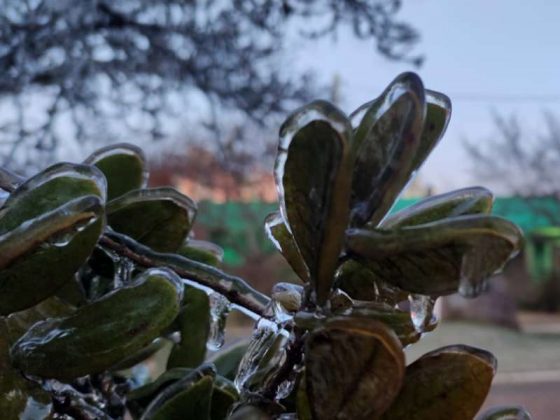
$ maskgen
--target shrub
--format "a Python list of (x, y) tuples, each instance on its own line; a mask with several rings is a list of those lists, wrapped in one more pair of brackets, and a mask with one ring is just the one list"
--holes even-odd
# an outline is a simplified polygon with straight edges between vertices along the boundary
[[(24, 182), (5, 170), (0, 178), (4, 189), (11, 191), (0, 211), (0, 363), (2, 368), (0, 406), (4, 418), (122, 418), (127, 410), (134, 418), (149, 419), (414, 419), (472, 419), (484, 401), (497, 366), (493, 354), (463, 344), (441, 348), (406, 366), (403, 349), (437, 326), (432, 307), (438, 297), (458, 292), (471, 298), (482, 292), (489, 277), (520, 249), (521, 233), (513, 223), (490, 215), (493, 195), (483, 188), (469, 188), (433, 197), (393, 215), (386, 216), (398, 195), (440, 139), (448, 123), (452, 106), (444, 95), (425, 89), (416, 74), (406, 73), (396, 78), (379, 97), (347, 116), (328, 102), (316, 101), (294, 112), (282, 126), (275, 172), (281, 208), (264, 222), (267, 234), (301, 280), (300, 284), (277, 283), (268, 297), (252, 289), (245, 281), (219, 270), (220, 248), (188, 237), (197, 211), (193, 201), (170, 188), (147, 189), (143, 152), (130, 145), (116, 145), (98, 151), (82, 164), (58, 163)], [(241, 310), (257, 320), (252, 338), (222, 350), (226, 317), (231, 309)], [(164, 373), (154, 381), (141, 384), (125, 369), (138, 365), (162, 348), (165, 342), (173, 343)], [(529, 418), (522, 408), (501, 408), (481, 416), (485, 419)]]

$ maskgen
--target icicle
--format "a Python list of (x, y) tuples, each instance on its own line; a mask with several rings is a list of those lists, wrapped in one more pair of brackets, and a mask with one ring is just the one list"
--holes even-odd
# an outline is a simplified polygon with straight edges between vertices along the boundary
[(210, 309), (210, 328), (209, 337), (207, 343), (207, 348), (212, 351), (217, 351), (223, 346), (225, 337), (225, 327), (228, 315), (231, 309), (231, 305), (228, 299), (216, 292), (209, 293)]
[(410, 316), (415, 329), (418, 333), (422, 333), (429, 329), (429, 326), (435, 324), (437, 320), (433, 312), (434, 306), (436, 299), (430, 296), (414, 294), (409, 295), (410, 309)]

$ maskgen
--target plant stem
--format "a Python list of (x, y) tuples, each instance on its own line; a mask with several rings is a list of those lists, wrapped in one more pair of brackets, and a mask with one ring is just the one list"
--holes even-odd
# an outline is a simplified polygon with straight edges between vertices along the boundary
[(260, 317), (264, 317), (269, 298), (251, 287), (243, 279), (228, 274), (214, 267), (194, 261), (176, 254), (156, 252), (126, 236), (115, 232), (106, 232), (100, 239), (100, 244), (110, 249), (144, 267), (160, 267), (164, 266), (174, 271), (181, 277), (193, 281), (211, 289), (225, 296), (230, 302), (243, 308), (255, 314)]

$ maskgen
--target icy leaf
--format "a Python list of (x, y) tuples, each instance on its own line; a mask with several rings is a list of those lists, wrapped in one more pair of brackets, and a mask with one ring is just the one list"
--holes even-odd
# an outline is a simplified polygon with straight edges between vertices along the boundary
[(207, 292), (191, 287), (186, 287), (181, 310), (177, 320), (180, 327), (180, 342), (173, 345), (172, 349), (167, 362), (167, 369), (178, 367), (194, 368), (200, 365), (204, 361), (210, 326), (210, 302)]
[(413, 164), (413, 171), (416, 171), (423, 163), (445, 133), (448, 124), (451, 117), (451, 112), (452, 108), (450, 99), (442, 93), (426, 89), (425, 91), (426, 105), (426, 113), (420, 141), (420, 145), (414, 157)]
[(306, 389), (313, 419), (325, 420), (346, 418), (360, 420), (370, 419), (380, 415), (387, 409), (400, 389), (404, 373), (404, 356), (400, 343), (394, 333), (378, 321), (351, 317), (337, 317), (329, 320), (324, 326), (312, 332), (305, 342), (305, 370)]
[(217, 245), (211, 242), (200, 240), (188, 239), (176, 253), (190, 259), (209, 265), (215, 266), (219, 266), (223, 260), (224, 250)]
[(215, 372), (212, 367), (204, 365), (167, 387), (156, 397), (152, 401), (143, 414), (140, 420), (164, 420), (184, 418), (191, 419), (209, 420), (213, 387)]
[(460, 216), (435, 222), (392, 230), (354, 229), (347, 231), (347, 245), (377, 277), (399, 288), (412, 293), (434, 296), (448, 295), (461, 290), (465, 295), (473, 296), (480, 291), (487, 278), (502, 268), (504, 264), (518, 252), (523, 237), (517, 226), (507, 220), (496, 217), (475, 215), (473, 216)]
[(362, 226), (369, 222), (376, 226), (390, 209), (403, 188), (411, 178), (415, 169), (414, 160), (420, 145), (426, 109), (426, 104), (423, 84), (415, 73), (403, 73), (391, 83), (379, 98), (361, 107), (350, 116), (355, 130), (353, 146), (353, 152), (356, 156), (356, 162), (353, 168), (351, 202), (351, 226)]
[(303, 259), (293, 236), (289, 230), (280, 212), (274, 212), (267, 216), (265, 220), (265, 233), (274, 245), (277, 250), (281, 253), (301, 280), (305, 282), (309, 281), (309, 270)]
[(489, 391), (492, 380), (496, 370), (496, 361), (492, 354), (482, 350), (463, 345), (455, 345), (442, 348), (426, 354), (407, 367), (403, 388), (389, 410), (381, 418), (389, 420), (406, 420), (417, 418), (436, 420), (472, 420), (482, 405)]
[(394, 305), (406, 299), (408, 295), (400, 289), (383, 281), (379, 278), (370, 270), (362, 264), (354, 260), (350, 259), (340, 266), (336, 274), (335, 285), (347, 293), (354, 299), (361, 300), (389, 303)]
[(100, 149), (95, 152), (86, 159), (84, 163), (94, 165), (100, 169), (106, 177), (108, 190), (107, 193), (108, 200), (111, 200), (133, 190), (145, 187), (147, 182), (148, 174), (145, 164), (145, 157), (143, 151), (134, 145), (122, 143), (108, 146)]
[(106, 295), (97, 301), (79, 308), (70, 316), (42, 321), (35, 324), (11, 347), (11, 354), (14, 366), (31, 375), (66, 380), (106, 370), (150, 344), (178, 315), (184, 285), (174, 272), (163, 268), (145, 270), (134, 282)]
[(275, 174), (282, 214), (302, 256), (309, 270), (314, 299), (319, 305), (323, 305), (327, 300), (332, 284), (332, 279), (342, 245), (344, 230), (347, 224), (351, 176), (353, 161), (350, 148), (351, 134), (351, 127), (345, 115), (331, 104), (323, 101), (315, 101), (292, 114), (283, 125), (280, 132), (281, 138), (279, 145), (275, 168)]
[(41, 420), (51, 418), (52, 405), (51, 396), (41, 388), (38, 384), (25, 379), (16, 369), (12, 368), (9, 352), (8, 329), (4, 318), (0, 318), (0, 412), (3, 419), (26, 419)]
[(531, 420), (531, 414), (522, 407), (517, 406), (507, 407), (495, 407), (490, 409), (486, 411), (481, 415), (477, 416), (476, 420)]
[(193, 224), (197, 208), (195, 203), (189, 198), (172, 188), (163, 187), (157, 188), (132, 191), (108, 203), (107, 208), (107, 216), (108, 224), (116, 231), (127, 235), (159, 252), (173, 252), (178, 250), (184, 242)]
[(102, 174), (95, 168), (81, 165), (59, 164), (49, 168), (20, 185), (9, 198), (0, 212), (0, 245), (2, 249), (0, 262), (0, 313), (6, 314), (27, 308), (54, 294), (59, 288), (72, 279), (74, 274), (91, 253), (100, 235), (104, 225), (103, 211), (105, 182)]
[(430, 197), (415, 204), (386, 218), (378, 227), (385, 229), (393, 229), (398, 227), (413, 226), (432, 222), (447, 218), (465, 215), (484, 214), (490, 214), (493, 202), (493, 196), (491, 192), (484, 188), (480, 187), (472, 187), (454, 191), (447, 193)]

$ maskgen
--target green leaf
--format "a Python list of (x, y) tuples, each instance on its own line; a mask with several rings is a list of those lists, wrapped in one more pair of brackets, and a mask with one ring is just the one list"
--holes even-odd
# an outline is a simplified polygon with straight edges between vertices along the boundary
[(234, 380), (238, 369), (238, 367), (249, 346), (250, 339), (242, 339), (216, 353), (209, 359), (209, 362), (214, 364), (218, 373), (219, 374), (230, 380)]
[(145, 157), (143, 151), (139, 148), (131, 144), (122, 143), (108, 146), (98, 150), (88, 157), (85, 161), (86, 164), (94, 165), (102, 171), (107, 180), (107, 199), (111, 200), (124, 194), (130, 191), (142, 188), (146, 186), (148, 175), (147, 169), (145, 167)]
[(493, 355), (483, 350), (463, 345), (457, 345), (442, 348), (426, 354), (407, 367), (403, 388), (391, 407), (382, 418), (389, 420), (406, 420), (419, 419), (442, 420), (472, 420), (483, 403), (489, 391), (496, 368), (496, 361)]
[(275, 173), (282, 213), (295, 240), (299, 250), (309, 269), (311, 285), (314, 292), (316, 303), (323, 305), (326, 301), (330, 292), (348, 218), (349, 189), (353, 162), (350, 145), (351, 137), (351, 127), (345, 115), (330, 103), (322, 101), (315, 101), (292, 114), (283, 125), (280, 133), (281, 137), (275, 169)]
[(251, 405), (244, 405), (235, 410), (230, 417), (227, 418), (227, 420), (272, 420), (273, 416), (270, 415), (258, 407)]
[(187, 368), (175, 368), (164, 371), (155, 381), (132, 390), (127, 394), (127, 399), (126, 403), (129, 410), (131, 411), (135, 418), (141, 416), (141, 414), (156, 396), (162, 392), (165, 388), (181, 379), (190, 375), (193, 371), (193, 369)]
[(477, 417), (477, 420), (531, 420), (531, 414), (522, 407), (517, 406), (507, 407), (495, 407), (490, 409), (486, 411), (482, 414)]
[(221, 420), (226, 419), (234, 403), (239, 399), (239, 395), (233, 383), (225, 378), (216, 375), (211, 402), (211, 420)]
[(426, 105), (426, 113), (419, 147), (413, 159), (413, 171), (416, 171), (422, 164), (443, 136), (445, 132), (451, 116), (451, 112), (452, 108), (450, 99), (442, 93), (426, 89), (425, 91)]
[(115, 231), (127, 235), (158, 252), (175, 252), (182, 246), (193, 224), (197, 208), (195, 203), (189, 198), (172, 188), (164, 187), (132, 191), (108, 203), (107, 208), (107, 217), (108, 223)]
[(349, 259), (340, 266), (336, 274), (336, 278), (335, 282), (336, 286), (345, 292), (352, 298), (357, 300), (372, 301), (376, 301), (396, 304), (407, 299), (408, 294), (402, 290), (381, 280), (378, 276), (368, 268), (359, 262), (351, 259)]
[(404, 356), (400, 343), (394, 333), (378, 321), (352, 317), (331, 318), (324, 326), (310, 333), (305, 344), (305, 360), (306, 390), (310, 403), (313, 419), (324, 420), (347, 418), (357, 420), (374, 418), (382, 414), (389, 406), (399, 391), (404, 374)]
[(347, 232), (347, 246), (378, 278), (408, 292), (432, 296), (452, 294), (458, 291), (469, 297), (478, 295), (485, 287), (486, 279), (500, 269), (520, 249), (522, 234), (516, 225), (504, 219), (483, 215), (461, 216), (425, 224), (386, 231), (382, 230), (352, 229)]
[(66, 303), (55, 296), (53, 296), (26, 310), (13, 313), (4, 318), (9, 334), (9, 338), (12, 343), (16, 341), (32, 326), (36, 323), (45, 319), (63, 317), (68, 316), (75, 312), (76, 308), (72, 305)]
[(149, 405), (141, 418), (143, 420), (176, 420), (191, 419), (209, 420), (215, 372), (208, 366), (202, 366), (164, 389)]
[(194, 288), (189, 286), (185, 288), (182, 308), (177, 320), (179, 322), (181, 339), (179, 343), (174, 344), (167, 362), (167, 369), (178, 367), (194, 368), (200, 365), (204, 360), (206, 353), (206, 345), (208, 338), (210, 326), (210, 305), (208, 295), (205, 291)]
[(353, 146), (353, 152), (356, 156), (356, 162), (353, 170), (351, 200), (351, 226), (362, 226), (370, 221), (373, 226), (378, 224), (389, 210), (401, 191), (412, 176), (415, 169), (415, 156), (419, 150), (426, 109), (426, 104), (424, 88), (420, 79), (415, 73), (403, 73), (390, 84), (380, 97), (369, 103), (363, 105), (350, 116), (355, 130)]
[(26, 419), (41, 420), (51, 418), (52, 405), (51, 396), (40, 387), (37, 383), (27, 380), (16, 370), (12, 367), (9, 352), (9, 336), (8, 327), (4, 318), (0, 318), (0, 412), (3, 419)]
[(105, 181), (103, 175), (95, 168), (82, 165), (59, 164), (51, 167), (21, 184), (5, 203), (0, 212), (0, 314), (4, 315), (31, 307), (50, 296), (72, 279), (74, 274), (90, 255), (104, 227), (104, 201)]
[(481, 187), (471, 187), (439, 195), (433, 196), (423, 200), (416, 204), (409, 207), (386, 218), (378, 227), (385, 229), (392, 229), (429, 223), (443, 219), (466, 215), (483, 214), (488, 214), (492, 211), (493, 195), (489, 190)]
[(109, 369), (119, 362), (150, 344), (178, 315), (183, 289), (182, 281), (173, 272), (162, 268), (147, 270), (135, 279), (133, 283), (108, 294), (99, 300), (77, 309), (75, 313), (67, 317), (50, 319), (36, 323), (12, 346), (11, 353), (14, 366), (30, 375), (58, 379), (63, 381)]
[(217, 245), (211, 242), (200, 240), (188, 239), (177, 252), (177, 254), (204, 264), (215, 266), (219, 266), (223, 260), (224, 254), (224, 250)]
[(265, 220), (265, 232), (267, 236), (271, 241), (275, 247), (283, 256), (301, 280), (305, 282), (309, 281), (309, 270), (303, 259), (293, 236), (289, 230), (280, 212), (274, 212), (267, 216)]
[(118, 371), (123, 370), (130, 369), (138, 364), (143, 362), (154, 355), (155, 353), (164, 348), (166, 344), (166, 340), (158, 337), (144, 347), (111, 367), (111, 371)]

